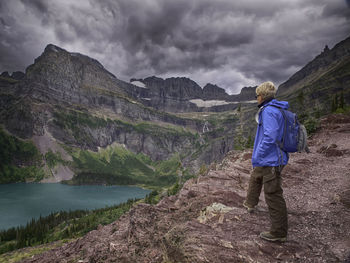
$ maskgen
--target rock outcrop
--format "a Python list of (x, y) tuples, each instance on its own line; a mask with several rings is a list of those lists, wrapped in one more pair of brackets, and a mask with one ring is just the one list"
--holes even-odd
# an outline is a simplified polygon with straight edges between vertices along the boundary
[(208, 83), (203, 87), (203, 91), (202, 96), (203, 100), (229, 100), (230, 97), (229, 96), (224, 89), (212, 84)]
[(8, 72), (7, 71), (3, 71), (5, 72), (2, 72), (0, 76), (6, 78), (10, 78), (10, 76)]
[[(157, 205), (139, 204), (117, 221), (109, 225), (102, 227), (73, 242), (27, 260), (23, 262), (107, 262), (262, 262), (342, 262), (350, 256), (348, 228), (350, 224), (349, 190), (350, 186), (350, 142), (348, 138), (350, 130), (350, 115), (332, 115), (322, 119), (321, 130), (311, 137), (310, 144), (311, 153), (292, 154), (289, 163), (283, 171), (283, 187), (288, 209), (289, 227), (288, 241), (282, 244), (263, 241), (258, 236), (261, 231), (268, 229), (270, 224), (265, 202), (262, 197), (255, 213), (248, 213), (242, 205), (245, 195), (251, 167), (251, 151), (237, 152), (230, 152), (221, 164), (213, 165), (207, 173), (186, 182), (182, 189), (177, 195), (163, 198)], [(337, 154), (327, 152), (326, 148), (338, 150)]]
[(17, 80), (21, 80), (25, 78), (25, 73), (24, 73), (20, 71), (15, 71), (17, 72), (13, 72), (11, 76), (13, 79)]

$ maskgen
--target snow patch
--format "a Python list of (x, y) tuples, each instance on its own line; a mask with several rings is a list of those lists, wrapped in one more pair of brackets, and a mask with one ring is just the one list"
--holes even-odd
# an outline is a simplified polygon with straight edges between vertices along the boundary
[(139, 87), (143, 88), (147, 88), (145, 84), (143, 82), (139, 81), (131, 81), (133, 82), (129, 82), (132, 84)]
[(195, 104), (199, 107), (208, 107), (224, 105), (231, 104), (237, 104), (237, 102), (229, 102), (217, 100), (209, 100), (205, 101), (201, 99), (193, 99), (189, 101)]

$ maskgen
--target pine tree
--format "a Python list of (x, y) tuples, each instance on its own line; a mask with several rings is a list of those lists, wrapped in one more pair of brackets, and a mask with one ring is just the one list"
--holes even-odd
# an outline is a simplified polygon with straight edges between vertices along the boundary
[(345, 105), (344, 101), (344, 97), (343, 90), (340, 95), (339, 104), (339, 108), (344, 109)]
[(339, 104), (338, 103), (338, 96), (339, 95), (335, 94), (335, 110), (338, 109)]
[(254, 145), (254, 140), (253, 142), (252, 137), (253, 136), (249, 135), (246, 143), (246, 148), (252, 148)]
[(337, 95), (336, 93), (333, 97), (332, 102), (331, 111), (334, 112), (336, 111), (338, 107), (338, 102)]
[(299, 103), (299, 104), (303, 106), (304, 104), (304, 95), (303, 90), (301, 90), (298, 95), (297, 98), (297, 99)]

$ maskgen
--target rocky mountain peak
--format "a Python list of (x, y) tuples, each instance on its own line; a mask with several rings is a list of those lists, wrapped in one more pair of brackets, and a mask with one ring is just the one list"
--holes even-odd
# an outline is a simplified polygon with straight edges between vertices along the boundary
[(203, 87), (203, 92), (214, 92), (223, 94), (227, 94), (226, 93), (225, 89), (222, 88), (214, 84), (208, 83)]
[(6, 71), (2, 72), (0, 76), (6, 78), (10, 78), (10, 76), (8, 72), (9, 71)]
[(163, 82), (164, 80), (164, 79), (159, 77), (153, 76), (149, 77), (148, 77), (142, 80), (139, 81), (146, 82)]
[(203, 99), (210, 100), (215, 100), (220, 99), (224, 100), (228, 98), (228, 95), (224, 89), (216, 85), (209, 83), (205, 85), (203, 89)]
[(9, 79), (20, 80), (24, 79), (25, 75), (24, 73), (20, 71), (16, 71), (14, 72), (10, 75), (8, 71), (5, 71), (0, 74), (0, 77)]
[(78, 53), (74, 52), (70, 52), (62, 48), (52, 44), (48, 44), (45, 48), (43, 53), (39, 57), (34, 60), (34, 64), (30, 65), (25, 71), (31, 73), (32, 68), (41, 67), (45, 65), (49, 66), (56, 65), (58, 70), (58, 71), (62, 68), (67, 70), (68, 66), (72, 64), (79, 64), (79, 66), (84, 68), (89, 67), (97, 68), (105, 73), (115, 78), (113, 74), (107, 71), (99, 61), (88, 56)]
[(15, 71), (17, 72), (13, 72), (11, 76), (13, 79), (20, 80), (24, 79), (25, 75), (26, 74), (20, 71)]
[(53, 44), (49, 44), (45, 47), (44, 52), (44, 53), (47, 52), (68, 52), (68, 51)]
[(257, 86), (253, 86), (255, 87), (244, 87), (242, 88), (240, 93), (238, 94), (230, 95), (230, 100), (233, 101), (241, 102), (244, 101), (250, 101), (254, 100), (255, 92)]

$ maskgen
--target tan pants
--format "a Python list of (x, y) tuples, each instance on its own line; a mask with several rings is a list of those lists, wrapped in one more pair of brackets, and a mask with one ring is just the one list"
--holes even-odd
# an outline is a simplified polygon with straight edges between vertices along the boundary
[(271, 226), (270, 233), (278, 237), (286, 237), (287, 235), (288, 227), (287, 210), (285, 201), (283, 195), (283, 190), (281, 186), (281, 170), (284, 168), (274, 167), (255, 167), (252, 172), (250, 178), (246, 201), (249, 206), (253, 207), (257, 205), (259, 201), (259, 197), (262, 189), (262, 185), (264, 185), (264, 190), (265, 200), (268, 206), (271, 222)]

